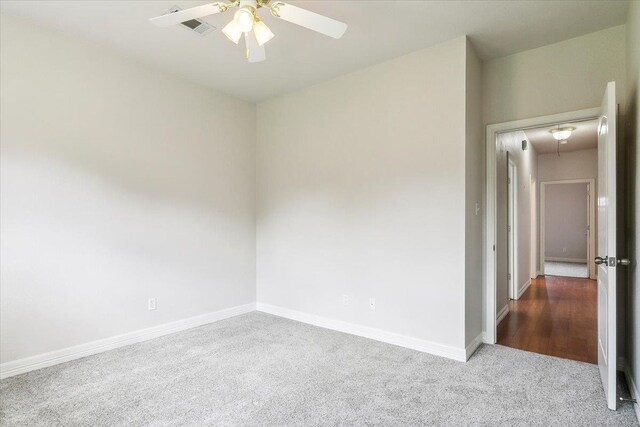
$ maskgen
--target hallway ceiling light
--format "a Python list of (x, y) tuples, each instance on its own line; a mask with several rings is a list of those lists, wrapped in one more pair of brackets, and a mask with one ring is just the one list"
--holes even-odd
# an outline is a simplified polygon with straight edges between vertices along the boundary
[(554, 128), (549, 131), (552, 135), (557, 141), (561, 141), (561, 143), (566, 143), (571, 134), (575, 129), (575, 127), (566, 127), (562, 128), (558, 127), (559, 128)]

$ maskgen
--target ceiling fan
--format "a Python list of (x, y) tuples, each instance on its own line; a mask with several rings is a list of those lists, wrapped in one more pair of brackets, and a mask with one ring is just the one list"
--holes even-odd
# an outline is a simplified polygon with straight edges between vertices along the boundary
[(232, 20), (221, 30), (233, 43), (238, 44), (243, 36), (246, 48), (246, 57), (249, 62), (260, 62), (266, 59), (264, 44), (273, 38), (274, 34), (258, 16), (258, 8), (268, 8), (273, 16), (334, 38), (339, 39), (346, 32), (347, 24), (281, 1), (263, 0), (234, 0), (229, 3), (217, 2), (173, 12), (150, 19), (153, 24), (162, 27), (167, 27), (191, 20), (227, 11), (233, 7), (237, 7)]

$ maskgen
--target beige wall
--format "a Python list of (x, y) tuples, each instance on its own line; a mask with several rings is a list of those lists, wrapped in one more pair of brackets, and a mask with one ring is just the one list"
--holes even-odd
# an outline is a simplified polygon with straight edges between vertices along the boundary
[[(457, 349), (465, 348), (465, 268), (461, 268), (461, 255), (465, 253), (467, 215), (465, 157), (475, 158), (477, 153), (466, 150), (465, 105), (467, 39), (461, 38), (422, 50), (258, 105), (258, 162), (257, 265), (258, 300), (263, 303), (416, 338)], [(370, 297), (376, 298), (376, 311), (369, 310), (368, 303)], [(349, 306), (342, 305), (343, 294), (349, 295)]]
[[(255, 107), (137, 64), (101, 48), (2, 14), (0, 27), (1, 143), (1, 295), (0, 299), (1, 361), (6, 362), (255, 301), (255, 238), (254, 223)], [(147, 311), (147, 299), (157, 297), (157, 311)]]
[[(562, 152), (560, 156), (555, 153), (547, 153), (538, 155), (538, 195), (541, 196), (540, 187), (540, 183), (544, 182), (580, 179), (594, 179), (594, 191), (597, 191), (598, 165), (598, 156), (597, 149), (593, 149), (582, 150), (567, 152)], [(540, 245), (542, 228), (539, 226), (537, 251), (540, 252)], [(592, 232), (597, 234), (597, 219), (594, 223)], [(542, 265), (542, 260), (538, 260), (538, 264), (537, 268), (541, 270)], [(538, 203), (539, 208), (542, 203)], [(538, 224), (541, 216), (539, 215)]]
[(544, 204), (545, 260), (552, 261), (586, 262), (588, 253), (588, 237), (587, 233), (588, 219), (588, 185), (583, 183), (575, 183), (573, 184), (557, 184), (545, 185)]
[[(632, 261), (632, 265), (628, 269), (628, 287), (627, 294), (624, 299), (626, 303), (627, 348), (626, 359), (637, 391), (640, 386), (640, 274), (638, 268), (638, 261), (640, 257), (640, 152), (640, 9), (640, 2), (631, 2), (627, 24), (627, 67), (628, 79), (625, 114), (627, 174), (625, 181), (627, 185), (627, 200), (628, 229), (625, 233), (628, 237), (628, 249), (624, 255), (629, 257)], [(640, 406), (636, 404), (636, 413), (640, 415)]]
[(582, 150), (563, 153), (559, 156), (555, 153), (547, 153), (538, 155), (538, 177), (540, 182), (577, 179), (595, 179), (597, 182), (598, 172), (598, 162), (597, 149)]
[(483, 65), (483, 111), (485, 124), (498, 123), (521, 119), (596, 107), (600, 105), (606, 83), (615, 80), (618, 84), (619, 94), (624, 95), (626, 75), (625, 70), (625, 26), (619, 26), (583, 36), (489, 61)]
[(465, 345), (469, 345), (472, 340), (482, 333), (483, 325), (483, 295), (482, 278), (483, 270), (482, 265), (483, 205), (484, 143), (484, 139), (482, 123), (482, 95), (481, 78), (482, 64), (477, 56), (471, 43), (467, 39), (466, 52), (466, 83), (465, 112), (466, 116), (465, 165), (466, 172), (465, 181), (465, 288)]

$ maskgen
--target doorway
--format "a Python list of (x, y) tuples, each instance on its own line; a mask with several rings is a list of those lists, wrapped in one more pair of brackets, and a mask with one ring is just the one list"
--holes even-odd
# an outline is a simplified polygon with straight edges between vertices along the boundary
[[(535, 129), (552, 133), (556, 141), (556, 154), (561, 157), (561, 147), (575, 128), (565, 129), (565, 124), (591, 121), (596, 124), (596, 164), (597, 192), (593, 197), (597, 199), (597, 232), (597, 251), (594, 261), (597, 266), (597, 282), (589, 279), (559, 278), (539, 276), (529, 281), (531, 287), (542, 291), (538, 295), (548, 301), (557, 296), (547, 285), (546, 281), (579, 280), (594, 284), (596, 308), (596, 346), (597, 362), (607, 404), (610, 409), (616, 409), (617, 314), (617, 267), (631, 264), (628, 259), (620, 259), (617, 255), (618, 232), (616, 195), (618, 189), (616, 179), (618, 172), (616, 155), (617, 151), (617, 107), (615, 94), (616, 82), (609, 82), (605, 88), (601, 107), (492, 125), (487, 126), (486, 175), (485, 270), (485, 342), (491, 344), (496, 343), (500, 315), (496, 316), (498, 304), (498, 281), (501, 275), (498, 266), (500, 248), (498, 236), (505, 227), (501, 227), (498, 219), (503, 211), (498, 202), (500, 185), (498, 161), (498, 153), (502, 151), (500, 144), (500, 134)], [(539, 336), (544, 336), (544, 327), (549, 332), (580, 329), (577, 323), (565, 324), (566, 317), (559, 316), (556, 323), (551, 319), (538, 328)], [(545, 169), (538, 165), (538, 171), (552, 171), (560, 175), (573, 168), (551, 167), (554, 162), (549, 161)], [(534, 293), (530, 289), (525, 292), (525, 298), (510, 303), (510, 308), (515, 307)], [(556, 304), (549, 304), (541, 312), (554, 314)], [(538, 272), (544, 270), (543, 259), (537, 259)], [(512, 319), (527, 318), (526, 312), (521, 316), (506, 316)], [(557, 175), (553, 180), (571, 179)], [(582, 161), (574, 161), (572, 165), (583, 165)], [(521, 148), (525, 150), (526, 145), (524, 140)], [(563, 289), (572, 289), (570, 284)]]
[[(512, 153), (527, 152), (530, 143), (522, 136), (524, 130), (554, 127), (560, 123), (574, 123), (598, 120), (600, 113), (600, 108), (595, 108), (487, 126), (487, 165), (485, 254), (486, 312), (485, 320), (486, 342), (494, 344), (497, 340), (497, 325), (502, 318), (489, 313), (500, 313), (504, 318), (508, 298), (505, 285), (503, 294), (499, 282), (507, 278), (507, 261), (502, 268), (498, 260), (506, 260), (508, 255), (507, 246), (499, 242), (507, 242), (507, 227), (500, 227), (499, 223), (506, 224), (508, 212), (507, 201), (507, 182), (508, 166), (500, 167), (499, 157), (508, 155), (516, 164), (517, 176), (524, 178), (519, 180), (518, 187), (529, 184), (529, 204), (539, 203), (528, 213), (534, 221), (529, 231), (517, 235), (529, 235), (532, 243), (528, 261), (523, 260), (525, 254), (521, 253), (517, 255), (518, 263), (523, 262), (525, 268), (519, 269), (520, 278), (516, 278), (516, 286), (520, 287), (518, 293), (526, 291), (531, 282), (524, 279), (529, 276), (533, 278), (540, 277), (544, 270), (541, 257), (540, 220), (541, 214), (539, 204), (542, 180), (537, 175), (527, 174), (527, 170), (518, 163)], [(561, 173), (565, 172), (564, 168), (552, 166), (548, 168)], [(558, 151), (558, 147), (552, 148), (548, 154)], [(500, 136), (511, 135), (506, 141)], [(518, 204), (527, 199), (523, 197), (518, 200)], [(537, 171), (537, 166), (529, 169)], [(523, 228), (520, 223), (517, 228)]]
[(547, 181), (540, 183), (540, 275), (596, 279), (596, 266), (593, 260), (595, 256), (596, 218), (596, 195), (595, 179), (575, 179), (571, 180)]
[[(585, 117), (580, 119), (566, 120), (496, 133), (495, 160), (497, 173), (496, 198), (496, 342), (503, 345), (534, 352), (597, 364), (597, 283), (589, 278), (595, 278), (595, 245), (596, 201), (596, 180), (598, 176), (598, 119)], [(571, 129), (571, 135), (560, 141), (553, 136), (558, 129)]]
[[(590, 270), (595, 278), (595, 262), (589, 261), (596, 245), (590, 230), (595, 221), (595, 182), (598, 175), (597, 119), (585, 119), (500, 133), (496, 141), (496, 161), (498, 169), (505, 171), (498, 175), (500, 182), (496, 189), (498, 210), (506, 213), (497, 217), (498, 234), (496, 239), (498, 272), (497, 283), (497, 342), (506, 346), (595, 364), (597, 360), (597, 283), (590, 279)], [(572, 129), (562, 142), (553, 136), (558, 129)], [(537, 260), (532, 254), (539, 253)]]

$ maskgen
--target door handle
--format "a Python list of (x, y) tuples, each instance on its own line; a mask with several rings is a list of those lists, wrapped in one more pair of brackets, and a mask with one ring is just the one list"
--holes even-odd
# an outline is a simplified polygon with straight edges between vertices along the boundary
[(595, 264), (599, 265), (604, 264), (606, 265), (608, 260), (608, 257), (600, 257), (598, 256), (594, 258), (594, 260)]
[(621, 259), (619, 259), (617, 260), (617, 264), (623, 266), (629, 266), (631, 263), (629, 259), (625, 258)]

